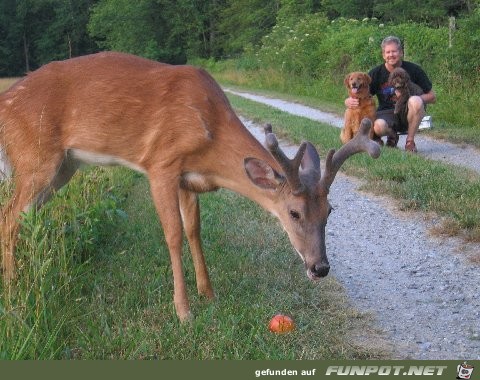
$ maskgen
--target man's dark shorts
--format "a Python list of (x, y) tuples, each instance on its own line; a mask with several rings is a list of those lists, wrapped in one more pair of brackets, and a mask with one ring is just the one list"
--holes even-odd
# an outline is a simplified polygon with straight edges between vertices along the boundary
[(377, 111), (376, 115), (376, 119), (383, 119), (391, 129), (398, 133), (406, 133), (408, 130), (408, 122), (405, 116), (404, 120), (396, 115), (394, 113), (394, 109), (388, 109), (386, 110)]

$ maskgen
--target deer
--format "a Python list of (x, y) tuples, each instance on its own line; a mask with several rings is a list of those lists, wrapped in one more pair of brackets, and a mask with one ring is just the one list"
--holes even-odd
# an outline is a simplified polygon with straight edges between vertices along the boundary
[(360, 134), (337, 151), (331, 149), (326, 158), (325, 173), (321, 174), (319, 153), (310, 142), (304, 141), (293, 158), (288, 158), (282, 150), (274, 133), (267, 127), (265, 145), (257, 140), (240, 121), (219, 84), (203, 69), (188, 65), (173, 65), (161, 63), (125, 53), (102, 52), (49, 63), (30, 73), (0, 95), (0, 144), (5, 153), (14, 184), (13, 194), (2, 210), (0, 232), (4, 283), (9, 284), (16, 278), (15, 251), (22, 214), (32, 209), (39, 209), (54, 194), (67, 183), (82, 165), (123, 165), (144, 174), (148, 179), (152, 198), (163, 229), (170, 258), (174, 286), (173, 301), (177, 317), (183, 322), (192, 319), (182, 265), (182, 242), (185, 234), (193, 260), (198, 294), (212, 300), (214, 295), (201, 243), (199, 193), (225, 188), (248, 198), (275, 216), (280, 222), (305, 266), (308, 278), (316, 282), (328, 274), (330, 267), (326, 252), (325, 228), (331, 207), (327, 198), (331, 184), (344, 161), (353, 154), (366, 151), (374, 159), (380, 155), (379, 145), (367, 138), (372, 123), (365, 119)]

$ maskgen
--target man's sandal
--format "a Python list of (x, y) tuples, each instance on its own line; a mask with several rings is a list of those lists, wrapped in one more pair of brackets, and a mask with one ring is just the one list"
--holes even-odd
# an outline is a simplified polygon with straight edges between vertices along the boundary
[(407, 140), (405, 146), (405, 151), (411, 152), (412, 153), (417, 153), (417, 149), (414, 140)]

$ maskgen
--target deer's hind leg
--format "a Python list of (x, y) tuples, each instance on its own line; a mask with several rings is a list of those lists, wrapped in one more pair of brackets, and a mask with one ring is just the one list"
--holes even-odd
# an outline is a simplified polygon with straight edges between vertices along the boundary
[(15, 276), (15, 261), (14, 256), (19, 230), (19, 224), (22, 213), (29, 211), (32, 207), (39, 208), (48, 200), (54, 190), (58, 189), (66, 183), (75, 172), (76, 167), (69, 162), (64, 162), (64, 154), (58, 154), (53, 157), (49, 157), (49, 160), (43, 161), (40, 167), (37, 162), (34, 166), (30, 163), (19, 160), (16, 161), (14, 175), (15, 187), (14, 192), (7, 205), (3, 208), (1, 216), (1, 226), (0, 231), (2, 255), (2, 267), (4, 280), (8, 284)]

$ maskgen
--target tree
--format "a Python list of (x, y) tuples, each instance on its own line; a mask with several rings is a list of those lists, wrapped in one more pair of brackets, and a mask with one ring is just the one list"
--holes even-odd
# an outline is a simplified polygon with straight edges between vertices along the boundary
[(226, 0), (182, 0), (184, 12), (189, 12), (184, 25), (188, 37), (186, 38), (187, 50), (187, 56), (192, 57), (208, 58), (212, 57), (218, 58), (224, 55), (224, 48), (222, 40), (220, 37), (219, 25), (221, 21), (221, 15), (222, 11), (226, 6)]
[(353, 0), (349, 1), (327, 0), (322, 0), (322, 8), (329, 18), (332, 19), (340, 17), (360, 19), (367, 17), (372, 17), (373, 13), (374, 0)]
[(21, 47), (22, 26), (17, 22), (16, 9), (17, 0), (3, 0), (0, 4), (0, 75), (4, 76), (13, 75), (17, 75), (24, 71), (23, 56), (23, 50)]
[(221, 19), (219, 27), (223, 49), (227, 55), (242, 53), (246, 47), (252, 46), (256, 46), (261, 42), (261, 38), (269, 32), (275, 23), (276, 16), (279, 8), (279, 1), (249, 0), (228, 0), (226, 6), (220, 13)]
[(339, 17), (360, 19), (367, 17), (376, 17), (385, 22), (403, 23), (409, 21), (425, 23), (435, 26), (445, 25), (449, 16), (464, 16), (472, 13), (478, 5), (479, 0), (345, 0), (341, 1), (335, 0), (321, 0), (321, 10), (326, 13), (331, 20)]
[(94, 46), (86, 33), (86, 23), (89, 16), (89, 8), (96, 0), (1, 0), (0, 5), (0, 75), (22, 75), (26, 72), (35, 69), (43, 64), (56, 59), (64, 59), (72, 56), (86, 53), (94, 50)]
[(185, 63), (189, 45), (190, 33), (194, 19), (195, 9), (193, 1), (183, 0), (173, 2), (169, 0), (138, 0), (133, 2), (129, 0), (100, 0), (93, 9), (88, 26), (89, 33), (96, 41), (100, 48), (127, 52), (148, 58), (173, 63)]
[(42, 33), (35, 39), (36, 55), (36, 59), (42, 64), (50, 61), (69, 58), (83, 54), (90, 53), (97, 50), (93, 41), (88, 35), (85, 28), (89, 18), (89, 9), (96, 2), (93, 0), (45, 0), (45, 7), (49, 7), (49, 19), (42, 28)]
[(446, 20), (446, 11), (443, 5), (443, 0), (378, 0), (374, 7), (374, 14), (378, 17), (385, 21), (390, 21), (398, 23), (401, 23), (409, 21), (440, 24)]

